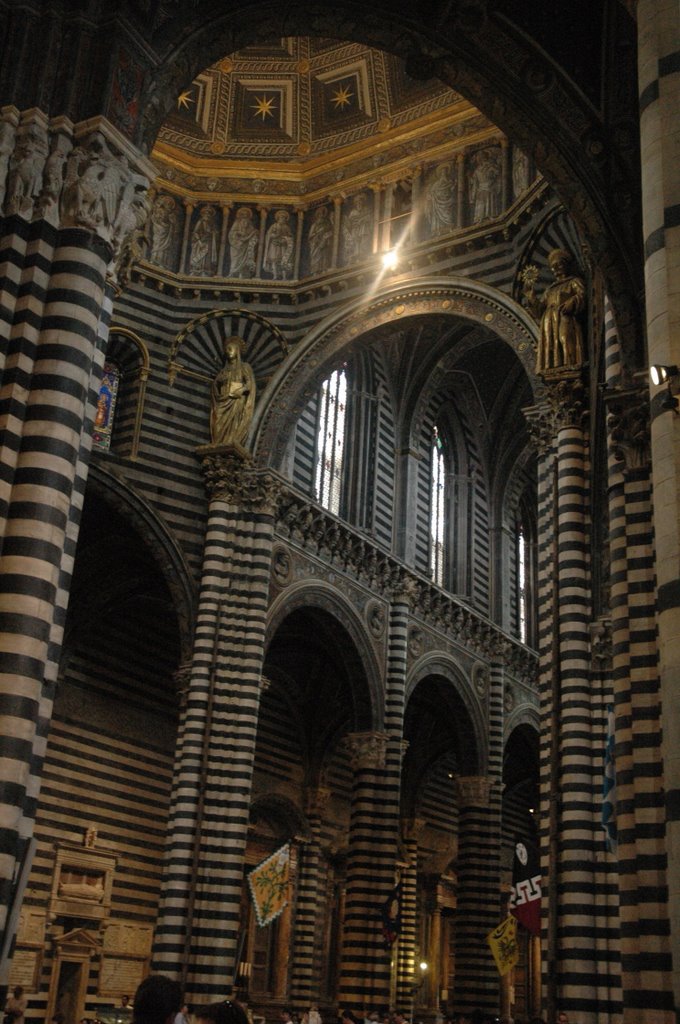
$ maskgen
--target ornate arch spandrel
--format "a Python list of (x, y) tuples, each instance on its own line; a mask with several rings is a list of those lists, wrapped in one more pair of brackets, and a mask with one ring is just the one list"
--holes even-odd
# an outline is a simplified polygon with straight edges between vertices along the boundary
[(288, 442), (297, 421), (324, 375), (332, 370), (339, 359), (349, 354), (371, 331), (388, 323), (398, 323), (409, 317), (433, 315), (466, 319), (487, 327), (512, 348), (526, 371), (535, 394), (540, 386), (533, 370), (536, 325), (524, 309), (503, 294), (485, 285), (458, 278), (397, 283), (367, 302), (357, 302), (337, 310), (300, 342), (287, 362), (278, 369), (255, 415), (253, 448), (256, 460), (275, 468), (282, 464)]

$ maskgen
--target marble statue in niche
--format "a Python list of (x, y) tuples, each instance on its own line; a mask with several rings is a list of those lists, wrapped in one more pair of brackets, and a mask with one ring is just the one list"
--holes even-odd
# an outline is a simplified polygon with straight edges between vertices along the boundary
[(567, 251), (558, 247), (548, 254), (548, 263), (555, 279), (553, 284), (548, 286), (540, 299), (534, 291), (539, 269), (532, 265), (527, 266), (522, 274), (523, 296), (525, 303), (534, 316), (540, 320), (540, 334), (537, 351), (536, 368), (537, 373), (560, 369), (572, 370), (580, 368), (584, 361), (583, 336), (580, 317), (586, 306), (586, 293), (584, 281), (580, 276), (569, 272), (573, 256)]
[(529, 157), (520, 149), (514, 146), (513, 153), (512, 169), (513, 185), (513, 194), (514, 198), (518, 198), (529, 186), (530, 182), (530, 176)]
[(256, 393), (254, 373), (250, 365), (242, 360), (245, 342), (238, 336), (232, 336), (224, 342), (225, 363), (214, 379), (211, 390), (211, 408), (210, 427), (212, 443), (216, 445), (244, 445), (254, 410)]
[(351, 207), (345, 218), (343, 230), (344, 254), (346, 262), (350, 264), (360, 259), (372, 250), (373, 222), (373, 217), (367, 194), (359, 193), (353, 198)]
[(496, 154), (487, 149), (475, 154), (469, 180), (469, 193), (472, 222), (474, 223), (495, 217), (500, 213), (501, 185), (501, 177), (500, 164)]
[(435, 236), (448, 231), (455, 226), (457, 198), (457, 183), (450, 164), (446, 163), (438, 166), (431, 172), (426, 183), (424, 193), (424, 213), (431, 235)]
[(290, 215), (287, 210), (281, 209), (275, 212), (274, 221), (267, 231), (265, 239), (263, 266), (264, 270), (272, 275), (275, 280), (286, 280), (292, 276), (293, 266), (294, 238), (290, 225)]
[(312, 274), (322, 273), (330, 268), (332, 261), (333, 235), (333, 224), (327, 206), (322, 205), (314, 211), (308, 237), (309, 253), (309, 267)]
[(170, 195), (158, 195), (153, 204), (150, 216), (150, 250), (149, 257), (150, 261), (160, 266), (170, 269), (174, 250), (174, 245), (178, 224), (178, 209), (175, 201)]
[(243, 206), (236, 211), (235, 218), (228, 235), (230, 260), (229, 276), (239, 278), (254, 278), (256, 270), (256, 258), (258, 243), (258, 229), (254, 222), (253, 209)]
[(209, 204), (202, 207), (192, 233), (190, 250), (189, 269), (191, 274), (199, 276), (211, 276), (215, 274), (217, 268), (218, 246), (218, 239), (216, 211), (215, 207)]

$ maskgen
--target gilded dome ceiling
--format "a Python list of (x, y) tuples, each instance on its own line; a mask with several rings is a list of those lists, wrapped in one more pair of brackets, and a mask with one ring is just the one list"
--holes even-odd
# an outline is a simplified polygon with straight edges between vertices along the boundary
[(203, 194), (228, 193), (317, 198), (342, 183), (366, 184), (389, 168), (411, 167), (417, 159), (451, 158), (457, 149), (486, 141), (498, 132), (476, 108), (438, 80), (421, 81), (408, 74), (404, 62), (395, 56), (357, 44), (326, 39), (284, 38), (265, 46), (253, 46), (221, 60), (204, 71), (177, 97), (175, 109), (163, 125), (153, 155), (162, 178), (177, 190)]

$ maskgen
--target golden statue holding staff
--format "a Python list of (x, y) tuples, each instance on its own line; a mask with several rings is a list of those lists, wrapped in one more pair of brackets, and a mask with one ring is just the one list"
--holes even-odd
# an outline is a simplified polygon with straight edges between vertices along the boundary
[(535, 266), (528, 266), (522, 274), (523, 292), (528, 308), (535, 317), (540, 319), (540, 335), (537, 352), (536, 373), (560, 369), (578, 370), (584, 363), (583, 334), (579, 318), (586, 306), (586, 291), (582, 277), (567, 272), (572, 259), (569, 252), (560, 248), (550, 251), (548, 261), (556, 282), (547, 287), (540, 300), (533, 289), (539, 272)]
[(242, 360), (245, 342), (238, 336), (231, 336), (224, 342), (225, 363), (214, 379), (211, 388), (211, 398), (212, 402), (210, 422), (211, 440), (214, 445), (244, 445), (255, 407), (256, 389), (254, 374), (250, 365)]

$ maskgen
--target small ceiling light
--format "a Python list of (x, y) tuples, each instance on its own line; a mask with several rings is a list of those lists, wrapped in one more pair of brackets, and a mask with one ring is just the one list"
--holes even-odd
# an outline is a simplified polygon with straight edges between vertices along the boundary
[(383, 267), (387, 270), (391, 270), (395, 269), (398, 263), (398, 254), (396, 249), (387, 250), (383, 255)]
[(424, 961), (421, 961), (419, 967), (420, 965), (420, 970), (425, 973), (428, 969), (428, 963)]
[(676, 365), (663, 365), (655, 364), (650, 366), (649, 370), (651, 382), (654, 386), (658, 386), (667, 382), (672, 377), (677, 376), (680, 371)]

